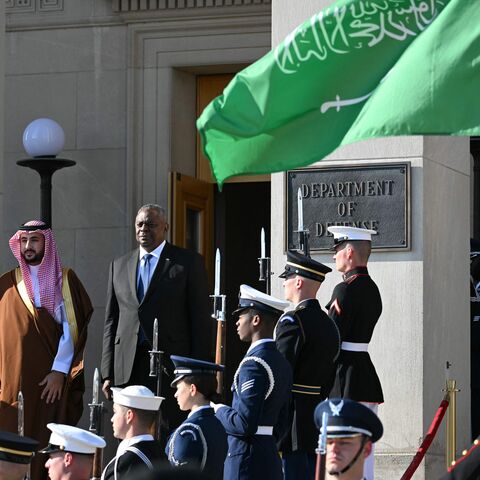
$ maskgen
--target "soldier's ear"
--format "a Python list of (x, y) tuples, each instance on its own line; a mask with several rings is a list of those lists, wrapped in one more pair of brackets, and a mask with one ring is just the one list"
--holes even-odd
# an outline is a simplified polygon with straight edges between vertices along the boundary
[(127, 411), (125, 412), (126, 418), (125, 416), (127, 424), (131, 423), (135, 415), (134, 411), (129, 408), (127, 408)]
[(190, 384), (190, 394), (191, 396), (195, 396), (198, 392), (198, 390), (195, 384)]
[(259, 315), (257, 314), (252, 316), (251, 322), (253, 326), (258, 326), (260, 324), (261, 320)]
[(70, 452), (66, 452), (64, 456), (64, 465), (67, 467), (71, 465), (72, 464), (73, 456)]
[(372, 451), (372, 443), (371, 441), (367, 441), (364, 447), (364, 457), (365, 459), (369, 456)]

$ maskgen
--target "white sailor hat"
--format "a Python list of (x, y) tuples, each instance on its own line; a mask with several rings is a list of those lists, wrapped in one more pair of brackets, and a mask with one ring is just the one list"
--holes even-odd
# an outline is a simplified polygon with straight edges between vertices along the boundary
[(113, 391), (113, 402), (119, 405), (143, 410), (158, 411), (161, 403), (164, 398), (162, 397), (155, 396), (151, 390), (144, 386), (138, 385), (134, 385), (123, 388), (123, 389), (114, 387), (110, 389)]
[(283, 314), (284, 310), (289, 307), (289, 303), (285, 301), (266, 294), (247, 285), (241, 285), (240, 287), (238, 308), (231, 314), (234, 316), (238, 316), (244, 309), (251, 308), (275, 314)]
[(39, 452), (48, 454), (60, 451), (83, 454), (94, 454), (97, 448), (103, 448), (106, 446), (106, 442), (100, 437), (93, 433), (73, 426), (53, 423), (46, 424), (51, 431), (51, 433), (48, 446), (41, 450)]
[(353, 241), (357, 240), (370, 241), (372, 240), (371, 236), (378, 233), (374, 230), (366, 229), (362, 228), (346, 226), (330, 226), (326, 229), (334, 235), (334, 245), (332, 248), (334, 251), (337, 246), (346, 241)]

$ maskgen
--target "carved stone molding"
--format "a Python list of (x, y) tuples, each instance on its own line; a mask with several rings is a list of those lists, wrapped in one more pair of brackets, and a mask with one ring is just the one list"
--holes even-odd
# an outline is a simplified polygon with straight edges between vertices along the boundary
[(63, 4), (63, 0), (5, 0), (5, 13), (30, 13), (52, 11), (62, 11), (64, 7)]
[(114, 12), (137, 12), (157, 10), (169, 10), (194, 8), (217, 7), (246, 6), (244, 5), (270, 5), (272, 0), (112, 0), (112, 7)]

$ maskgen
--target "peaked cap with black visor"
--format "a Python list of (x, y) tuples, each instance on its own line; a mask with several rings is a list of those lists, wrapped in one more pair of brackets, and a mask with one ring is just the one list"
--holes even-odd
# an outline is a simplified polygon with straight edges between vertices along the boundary
[(171, 384), (172, 388), (178, 382), (184, 378), (190, 376), (215, 376), (218, 372), (222, 372), (226, 369), (223, 365), (201, 360), (175, 355), (171, 355), (170, 357), (174, 365), (174, 370), (175, 378)]
[(289, 303), (257, 290), (247, 285), (241, 285), (240, 287), (238, 308), (232, 312), (232, 316), (235, 318), (239, 317), (244, 310), (253, 309), (275, 315), (279, 315), (283, 314), (285, 309), (289, 306)]
[(358, 402), (344, 398), (331, 398), (320, 403), (316, 408), (314, 414), (314, 418), (315, 424), (322, 434), (324, 426), (322, 423), (323, 413), (328, 413), (327, 430), (327, 439), (362, 436), (361, 444), (357, 453), (348, 465), (338, 472), (329, 472), (329, 474), (337, 476), (341, 475), (350, 469), (356, 462), (359, 458), (367, 441), (375, 442), (379, 440), (383, 434), (383, 426), (379, 418), (374, 412), (364, 405)]
[(285, 279), (291, 276), (296, 275), (314, 280), (318, 282), (323, 282), (326, 274), (333, 270), (327, 266), (320, 263), (305, 255), (292, 251), (287, 251), (287, 261), (283, 273), (279, 275), (279, 278), (283, 278)]

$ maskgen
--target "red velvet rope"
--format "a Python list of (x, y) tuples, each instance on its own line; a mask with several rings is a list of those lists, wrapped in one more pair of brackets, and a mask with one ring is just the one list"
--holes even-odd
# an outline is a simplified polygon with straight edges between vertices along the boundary
[(410, 480), (423, 459), (435, 436), (445, 414), (449, 404), (449, 400), (444, 399), (441, 403), (438, 409), (427, 433), (422, 443), (409, 466), (401, 478), (401, 480)]

